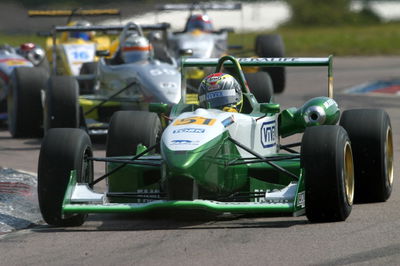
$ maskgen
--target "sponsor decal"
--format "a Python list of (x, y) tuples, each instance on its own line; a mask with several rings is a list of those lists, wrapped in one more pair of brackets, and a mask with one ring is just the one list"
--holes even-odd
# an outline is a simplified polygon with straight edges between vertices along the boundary
[[(166, 89), (173, 89), (178, 88), (178, 87), (177, 83), (173, 82), (160, 82), (160, 87)], [(172, 94), (171, 92), (170, 94)]]
[(276, 125), (275, 121), (271, 121), (267, 122), (264, 122), (261, 127), (260, 130), (261, 143), (264, 149), (265, 148), (269, 148), (275, 146), (276, 146)]
[(172, 140), (170, 143), (170, 145), (198, 145), (199, 143), (199, 141), (185, 140)]
[(206, 94), (206, 99), (208, 100), (220, 97), (224, 96), (223, 95), (222, 91), (216, 91), (214, 92), (210, 92)]
[(204, 133), (205, 131), (205, 129), (197, 128), (183, 128), (181, 129), (177, 129), (173, 130), (173, 134), (186, 133)]
[(330, 106), (334, 105), (338, 105), (336, 103), (333, 99), (329, 99), (323, 103), (324, 106), (327, 110)]
[(300, 208), (305, 208), (305, 192), (303, 191), (304, 192), (300, 192), (298, 193), (297, 202), (297, 206), (302, 207)]
[(187, 140), (172, 140), (171, 143), (176, 144), (188, 144), (192, 142), (193, 141)]
[(16, 59), (13, 59), (5, 61), (6, 65), (9, 66), (13, 66), (26, 65), (30, 64), (27, 61), (23, 60)]
[[(139, 203), (145, 203), (150, 202), (156, 200), (153, 198), (159, 198), (160, 196), (160, 195), (156, 193), (160, 193), (160, 190), (156, 189), (138, 189), (135, 193), (142, 194), (143, 198), (136, 201)], [(153, 199), (144, 199), (147, 197), (151, 198)], [(150, 195), (145, 195), (148, 194)]]
[(152, 76), (169, 75), (173, 75), (177, 74), (177, 71), (172, 69), (162, 68), (155, 68), (157, 69), (153, 69), (149, 70), (149, 71)]
[(204, 125), (211, 126), (215, 123), (216, 119), (200, 117), (198, 116), (196, 117), (190, 117), (176, 120), (173, 124), (174, 126), (185, 125), (193, 124), (200, 125)]
[(291, 62), (296, 61), (296, 58), (241, 58), (240, 57), (239, 62)]
[(234, 119), (233, 116), (231, 116), (225, 119), (221, 122), (224, 126), (224, 127), (228, 127), (230, 125), (234, 123)]

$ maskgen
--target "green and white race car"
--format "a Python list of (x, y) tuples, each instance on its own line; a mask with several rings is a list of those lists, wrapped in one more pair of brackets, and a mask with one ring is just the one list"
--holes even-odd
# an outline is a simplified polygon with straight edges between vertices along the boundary
[[(44, 139), (40, 152), (38, 174), (38, 193), (41, 212), (45, 221), (50, 225), (63, 226), (74, 226), (83, 224), (88, 213), (118, 213), (184, 209), (208, 211), (218, 213), (245, 213), (301, 215), (305, 214), (310, 222), (324, 222), (343, 221), (349, 216), (354, 202), (384, 202), (390, 197), (393, 181), (393, 153), (392, 130), (388, 114), (384, 110), (368, 109), (345, 110), (341, 115), (337, 103), (331, 98), (333, 91), (332, 58), (247, 58), (235, 59), (229, 55), (218, 59), (187, 59), (182, 62), (184, 77), (186, 67), (203, 67), (216, 66), (216, 72), (221, 72), (222, 67), (229, 66), (235, 68), (244, 99), (242, 111), (238, 113), (200, 107), (194, 104), (185, 104), (185, 97), (169, 111), (167, 105), (155, 103), (150, 106), (150, 112), (140, 111), (122, 111), (115, 113), (110, 123), (105, 158), (93, 157), (91, 141), (87, 134), (79, 129), (51, 129)], [(299, 108), (291, 108), (281, 111), (279, 103), (258, 103), (247, 86), (240, 66), (326, 66), (328, 70), (328, 97), (312, 98)], [(106, 162), (106, 173), (96, 179), (93, 175), (93, 165), (95, 161)], [(303, 132), (301, 142), (283, 145), (280, 139)], [(107, 178), (107, 189), (99, 193), (96, 183)]]

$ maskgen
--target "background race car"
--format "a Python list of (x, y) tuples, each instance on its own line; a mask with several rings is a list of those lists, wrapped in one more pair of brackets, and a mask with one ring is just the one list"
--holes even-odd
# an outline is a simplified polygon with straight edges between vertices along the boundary
[[(90, 31), (121, 31), (117, 42), (117, 50), (111, 58), (102, 57), (99, 62), (84, 63), (81, 71), (81, 75), (76, 77), (80, 82), (80, 94), (75, 77), (52, 75), (44, 94), (44, 131), (56, 127), (82, 127), (88, 130), (89, 134), (102, 134), (106, 132), (111, 115), (118, 110), (147, 110), (148, 103), (153, 101), (162, 102), (170, 106), (179, 102), (181, 98), (181, 77), (175, 60), (171, 57), (164, 61), (158, 59), (151, 44), (142, 31), (158, 31), (165, 32), (169, 25), (165, 24), (147, 25), (141, 26), (131, 22), (124, 26), (60, 27), (54, 29), (61, 32)], [(101, 51), (98, 53), (108, 56), (109, 52)]]
[[(37, 68), (39, 75), (46, 77), (48, 76), (49, 66), (45, 56), (44, 50), (32, 43), (25, 43), (17, 47), (13, 47), (6, 44), (0, 46), (0, 119), (5, 121), (8, 117), (8, 114), (13, 115), (10, 111), (16, 103), (12, 101), (13, 97), (12, 96), (13, 91), (10, 87), (10, 81), (18, 77), (22, 72), (25, 73), (32, 71), (32, 68)], [(29, 102), (25, 107), (27, 112), (29, 112)], [(7, 105), (7, 100), (8, 96), (11, 99)], [(33, 82), (33, 80), (26, 80), (26, 82)], [(40, 86), (40, 84), (35, 84), (35, 86)]]
[[(216, 3), (201, 2), (192, 4), (170, 4), (158, 5), (156, 8), (161, 11), (181, 10), (190, 12), (185, 25), (182, 31), (173, 32), (169, 32), (167, 39), (168, 46), (176, 59), (183, 55), (189, 55), (195, 58), (203, 58), (220, 57), (226, 54), (234, 51), (238, 52), (241, 47), (237, 45), (228, 45), (228, 33), (233, 32), (233, 28), (215, 29), (213, 25), (212, 20), (207, 14), (207, 10), (230, 11), (241, 10), (243, 6), (239, 3)], [(260, 57), (284, 57), (284, 44), (280, 35), (274, 34), (265, 34), (256, 36), (254, 53)], [(285, 85), (285, 69), (282, 67), (263, 67), (262, 70), (267, 72), (271, 77), (275, 94), (280, 93), (284, 91)], [(191, 69), (188, 84), (193, 84), (193, 87), (197, 87), (202, 78), (213, 69)], [(261, 83), (265, 82), (265, 78), (255, 77), (251, 74), (248, 74), (249, 81), (255, 83), (259, 82)], [(245, 69), (245, 72), (259, 72), (254, 67)]]
[[(101, 50), (96, 54), (103, 56), (99, 62), (90, 62), (84, 63), (79, 76), (57, 75), (56, 64), (53, 65), (54, 69), (50, 79), (37, 75), (33, 72), (29, 74), (42, 81), (47, 86), (31, 88), (29, 83), (24, 83), (25, 78), (23, 76), (16, 80), (13, 87), (21, 91), (39, 90), (38, 96), (32, 97), (30, 103), (35, 104), (36, 108), (26, 115), (19, 115), (24, 114), (22, 105), (13, 106), (16, 114), (10, 124), (10, 132), (13, 137), (39, 137), (50, 128), (57, 127), (81, 127), (87, 129), (90, 134), (104, 134), (107, 130), (109, 119), (114, 111), (124, 109), (146, 109), (149, 101), (158, 101), (171, 105), (179, 102), (181, 95), (181, 79), (177, 64), (173, 58), (169, 58), (168, 62), (162, 62), (156, 58), (153, 49), (148, 40), (144, 35), (143, 30), (151, 31), (161, 31), (165, 32), (169, 25), (165, 24), (149, 25), (140, 26), (131, 22), (124, 26), (59, 26), (54, 28), (54, 32), (104, 32), (108, 31), (121, 32), (118, 39), (114, 43), (117, 47), (112, 57), (108, 57), (110, 53), (108, 50)], [(15, 94), (14, 97), (23, 98), (27, 96), (23, 94)]]
[[(97, 35), (93, 32), (62, 32), (61, 35), (57, 35), (58, 31), (54, 30), (50, 32), (39, 33), (43, 35), (50, 35), (46, 41), (46, 51), (47, 57), (55, 72), (60, 75), (70, 75), (74, 76), (79, 75), (81, 67), (83, 63), (97, 61), (96, 50), (110, 50), (112, 41), (115, 37), (108, 35)], [(71, 10), (31, 10), (27, 12), (30, 17), (68, 17), (66, 25), (71, 26), (90, 26), (93, 24), (87, 20), (87, 17), (108, 16), (120, 16), (120, 11), (117, 9), (93, 9), (89, 10), (77, 9)]]
[[(161, 116), (167, 126), (163, 131), (158, 114), (141, 111), (123, 111), (115, 113), (111, 121), (106, 150), (106, 158), (93, 157), (90, 139), (84, 131), (77, 129), (53, 129), (48, 132), (41, 146), (38, 173), (38, 192), (40, 209), (44, 219), (49, 225), (64, 226), (75, 226), (84, 223), (87, 213), (137, 212), (186, 209), (211, 211), (217, 213), (245, 213), (301, 215), (305, 214), (310, 222), (325, 222), (344, 221), (349, 216), (354, 202), (385, 202), (391, 195), (393, 180), (393, 152), (392, 129), (389, 117), (385, 111), (376, 109), (345, 110), (341, 116), (338, 104), (333, 99), (332, 58), (244, 58), (237, 60), (229, 56), (219, 59), (185, 59), (181, 66), (216, 66), (215, 72), (221, 72), (223, 65), (234, 67), (243, 97), (241, 112), (229, 112), (211, 107), (206, 102), (201, 106), (183, 102), (173, 107), (169, 117)], [(328, 97), (314, 97), (298, 108), (294, 107), (281, 111), (278, 103), (259, 103), (249, 91), (240, 66), (328, 66)], [(93, 165), (95, 161), (106, 162), (106, 174), (95, 180), (93, 174)], [(304, 132), (301, 142), (283, 145), (279, 139)], [(153, 104), (150, 109), (160, 114), (166, 113), (167, 107), (162, 104)], [(101, 194), (94, 185), (107, 178), (107, 188)]]

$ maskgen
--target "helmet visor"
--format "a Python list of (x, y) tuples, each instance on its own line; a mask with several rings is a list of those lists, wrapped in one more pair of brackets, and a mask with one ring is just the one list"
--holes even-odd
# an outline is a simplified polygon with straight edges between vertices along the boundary
[(215, 108), (222, 107), (237, 103), (240, 99), (238, 99), (237, 94), (235, 90), (221, 90), (217, 91), (209, 92), (203, 95), (200, 95), (199, 98), (200, 103), (205, 103), (205, 102), (209, 103), (209, 107), (211, 108)]

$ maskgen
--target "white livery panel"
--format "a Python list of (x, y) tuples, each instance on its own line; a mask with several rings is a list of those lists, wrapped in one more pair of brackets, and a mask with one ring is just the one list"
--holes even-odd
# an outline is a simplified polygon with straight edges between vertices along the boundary
[[(277, 128), (276, 116), (269, 116), (256, 120), (257, 117), (236, 113), (226, 112), (213, 109), (204, 109), (200, 108), (193, 112), (186, 112), (177, 117), (166, 129), (161, 139), (168, 149), (175, 151), (188, 151), (193, 150), (209, 142), (226, 131), (228, 131), (231, 137), (254, 151), (262, 155), (273, 154), (277, 152), (278, 133)], [(241, 156), (246, 157), (253, 156), (242, 149), (238, 148)]]

